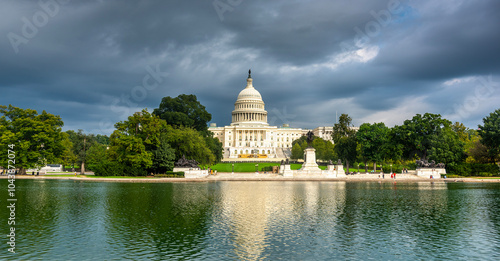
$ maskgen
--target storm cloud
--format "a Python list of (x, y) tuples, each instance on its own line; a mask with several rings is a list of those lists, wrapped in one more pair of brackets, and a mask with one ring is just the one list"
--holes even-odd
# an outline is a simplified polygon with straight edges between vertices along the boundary
[(476, 128), (487, 114), (499, 108), (500, 94), (500, 36), (498, 32), (500, 5), (498, 1), (467, 1), (463, 0), (429, 1), (364, 0), (352, 1), (250, 1), (246, 0), (184, 1), (61, 1), (53, 0), (25, 1), (5, 0), (0, 9), (0, 51), (0, 104), (46, 111), (61, 116), (65, 124), (64, 129), (82, 129), (87, 132), (110, 134), (115, 123), (144, 108), (151, 111), (158, 106), (162, 97), (194, 93), (219, 125), (229, 125), (237, 94), (245, 87), (247, 72), (251, 67), (255, 86), (262, 94), (272, 125), (287, 123), (294, 127), (310, 128), (333, 125), (336, 113), (348, 113), (356, 126), (364, 122), (385, 122), (388, 126), (398, 125), (418, 113), (438, 113), (449, 120), (462, 122), (470, 128)]

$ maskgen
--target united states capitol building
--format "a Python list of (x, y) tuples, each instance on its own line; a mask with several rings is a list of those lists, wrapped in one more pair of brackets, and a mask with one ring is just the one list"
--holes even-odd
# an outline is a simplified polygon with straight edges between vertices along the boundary
[[(267, 123), (268, 115), (261, 94), (253, 87), (253, 80), (249, 71), (246, 87), (240, 92), (235, 103), (235, 108), (232, 112), (232, 122), (229, 126), (217, 127), (215, 123), (210, 124), (209, 130), (223, 143), (224, 152), (223, 155), (223, 161), (237, 161), (252, 160), (278, 161), (291, 157), (292, 142), (307, 133), (310, 129), (292, 128), (285, 124), (281, 127), (271, 126)], [(332, 141), (331, 136), (333, 127), (319, 127), (312, 130), (315, 135), (326, 140)]]

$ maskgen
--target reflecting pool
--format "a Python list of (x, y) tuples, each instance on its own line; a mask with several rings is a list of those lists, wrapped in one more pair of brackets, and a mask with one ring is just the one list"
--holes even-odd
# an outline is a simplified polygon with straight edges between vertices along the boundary
[(0, 259), (87, 260), (91, 259), (222, 260), (391, 260), (399, 259), (410, 260), (448, 259), (453, 260), (500, 260), (500, 183), (360, 182), (270, 182), (144, 183), (117, 183), (56, 180), (16, 180), (16, 254), (9, 254), (7, 242), (9, 212), (7, 208), (7, 180), (0, 180), (0, 203), (3, 209), (0, 213), (0, 228), (4, 237), (0, 253)]

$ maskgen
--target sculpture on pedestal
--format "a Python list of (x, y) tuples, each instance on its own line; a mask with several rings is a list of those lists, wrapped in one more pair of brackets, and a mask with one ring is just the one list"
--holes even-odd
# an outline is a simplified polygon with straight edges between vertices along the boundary
[(445, 168), (445, 164), (443, 163), (437, 163), (437, 165), (433, 159), (430, 163), (428, 160), (416, 160), (417, 167), (420, 168)]
[(307, 138), (306, 141), (307, 139), (308, 148), (312, 148), (312, 143), (314, 139), (314, 133), (311, 131), (310, 131), (306, 134)]
[(200, 164), (195, 160), (187, 160), (185, 157), (185, 155), (183, 155), (182, 158), (181, 158), (176, 162), (174, 164), (175, 167), (186, 168), (199, 168), (198, 164)]

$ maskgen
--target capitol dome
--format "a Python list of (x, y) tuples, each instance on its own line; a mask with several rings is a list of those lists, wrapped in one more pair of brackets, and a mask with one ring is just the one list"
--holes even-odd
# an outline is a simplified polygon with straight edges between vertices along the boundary
[(247, 80), (247, 85), (239, 94), (235, 103), (235, 109), (232, 113), (232, 121), (231, 125), (250, 125), (257, 126), (268, 125), (267, 120), (267, 113), (261, 94), (254, 88), (253, 84), (253, 80), (251, 77), (251, 72), (249, 69), (249, 74)]
[(250, 80), (249, 83), (246, 88), (241, 91), (238, 96), (237, 100), (254, 99), (262, 101), (262, 97), (260, 93), (253, 87), (251, 78), (247, 79)]

